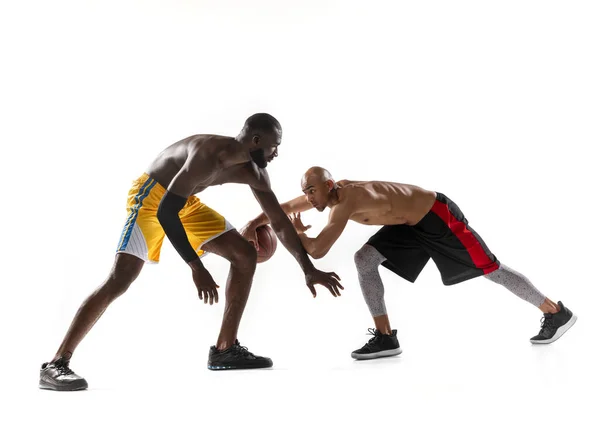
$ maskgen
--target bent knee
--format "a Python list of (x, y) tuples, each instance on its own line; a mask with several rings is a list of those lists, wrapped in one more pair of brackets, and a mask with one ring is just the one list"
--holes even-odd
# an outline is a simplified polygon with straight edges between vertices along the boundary
[(143, 260), (132, 260), (128, 255), (123, 257), (117, 257), (115, 264), (111, 270), (103, 288), (109, 292), (112, 296), (118, 296), (126, 292), (129, 287), (136, 279), (139, 275), (144, 264)]
[(376, 267), (384, 260), (383, 256), (373, 247), (365, 243), (354, 255), (354, 261), (357, 267), (357, 268)]
[(231, 255), (230, 260), (231, 264), (239, 268), (249, 269), (253, 269), (256, 267), (257, 259), (257, 252), (254, 246), (250, 243), (245, 241), (239, 245)]
[(109, 291), (113, 294), (118, 296), (126, 292), (127, 290), (135, 280), (137, 276), (132, 273), (126, 272), (111, 272), (107, 280), (106, 286)]

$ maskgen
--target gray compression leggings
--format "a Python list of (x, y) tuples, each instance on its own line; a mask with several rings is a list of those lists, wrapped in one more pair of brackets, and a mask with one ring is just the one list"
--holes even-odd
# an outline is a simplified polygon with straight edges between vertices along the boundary
[[(360, 286), (365, 300), (373, 317), (379, 316), (387, 314), (384, 299), (384, 287), (378, 269), (379, 265), (387, 259), (373, 247), (366, 244), (356, 252), (354, 257), (357, 269)], [(502, 264), (497, 270), (484, 276), (485, 278), (501, 285), (517, 296), (537, 307), (543, 303), (546, 297), (523, 275)]]

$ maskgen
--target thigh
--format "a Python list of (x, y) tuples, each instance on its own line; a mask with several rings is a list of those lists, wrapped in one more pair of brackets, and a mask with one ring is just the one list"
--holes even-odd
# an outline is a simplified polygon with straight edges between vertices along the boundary
[(431, 212), (418, 224), (416, 232), (424, 247), (431, 256), (440, 271), (444, 285), (449, 285), (461, 282), (496, 270), (499, 265), (498, 261), (481, 238), (470, 225), (462, 212), (455, 203), (442, 194), (438, 194), (438, 199), (434, 205)]
[(131, 284), (139, 275), (144, 265), (144, 260), (132, 254), (121, 253), (117, 253), (113, 265), (109, 274), (109, 280), (117, 281), (125, 285)]
[[(206, 246), (225, 234), (233, 231), (237, 233), (234, 228), (221, 214), (204, 204), (196, 197), (190, 197), (186, 205), (180, 213), (180, 218), (186, 232), (191, 245), (197, 252), (200, 257), (206, 252), (212, 252), (217, 253)], [(220, 244), (224, 242), (218, 242), (215, 244)]]
[(392, 225), (385, 226), (381, 229), (367, 241), (367, 244), (373, 247), (384, 256), (386, 260), (381, 264), (386, 268), (392, 271), (401, 277), (411, 282), (415, 281), (426, 264), (430, 257), (426, 250), (422, 247), (412, 227), (404, 225)]
[(254, 247), (234, 229), (235, 230), (230, 230), (215, 238), (204, 243), (203, 248), (205, 252), (213, 253), (222, 257), (233, 263), (241, 264), (246, 263), (253, 265), (256, 265), (256, 251)]
[(132, 255), (144, 261), (158, 262), (160, 250), (165, 234), (156, 216), (156, 211), (165, 190), (153, 179), (144, 174), (134, 182), (129, 192), (127, 203), (127, 216), (117, 247), (117, 253)]

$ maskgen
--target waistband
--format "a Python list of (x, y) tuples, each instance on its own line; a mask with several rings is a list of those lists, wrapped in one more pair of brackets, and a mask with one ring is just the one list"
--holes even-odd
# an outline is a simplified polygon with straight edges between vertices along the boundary
[(166, 193), (166, 189), (157, 181), (149, 176), (149, 174), (144, 172), (136, 181), (137, 182), (145, 183), (149, 180), (154, 182), (154, 184), (152, 187), (152, 189), (162, 194)]

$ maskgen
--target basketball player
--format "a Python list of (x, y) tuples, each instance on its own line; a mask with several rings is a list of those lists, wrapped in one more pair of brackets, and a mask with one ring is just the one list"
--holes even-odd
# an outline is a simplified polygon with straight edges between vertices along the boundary
[(208, 369), (264, 368), (272, 366), (271, 359), (254, 355), (238, 343), (237, 336), (238, 328), (249, 294), (257, 259), (256, 251), (221, 215), (201, 202), (195, 195), (208, 187), (225, 183), (241, 183), (249, 185), (253, 193), (269, 219), (279, 239), (297, 261), (305, 274), (305, 282), (315, 297), (315, 284), (324, 285), (336, 297), (342, 288), (335, 273), (324, 273), (315, 268), (308, 257), (292, 224), (281, 208), (271, 188), (266, 166), (277, 156), (282, 134), (280, 123), (269, 114), (255, 114), (247, 119), (241, 133), (235, 138), (211, 135), (197, 135), (186, 138), (166, 148), (149, 166), (146, 173), (133, 182), (127, 205), (129, 213), (117, 249), (113, 267), (105, 281), (83, 302), (53, 360), (43, 364), (40, 373), (40, 387), (55, 390), (78, 390), (87, 388), (87, 382), (69, 368), (70, 359), (75, 349), (112, 301), (124, 293), (139, 274), (145, 262), (158, 262), (165, 234), (189, 267), (201, 301), (212, 304), (219, 301), (218, 286), (200, 260), (209, 251), (230, 261), (231, 266), (226, 288), (226, 304), (220, 333), (216, 345), (209, 348)]
[[(431, 257), (440, 272), (444, 285), (452, 285), (480, 276), (499, 284), (526, 301), (539, 308), (544, 314), (541, 331), (529, 341), (537, 344), (554, 342), (576, 322), (576, 316), (560, 302), (555, 303), (546, 297), (523, 275), (500, 263), (470, 225), (457, 205), (444, 195), (412, 185), (378, 181), (335, 181), (327, 170), (314, 166), (303, 175), (301, 182), (303, 195), (281, 205), (283, 210), (289, 214), (307, 252), (315, 259), (323, 257), (342, 233), (349, 220), (368, 225), (384, 225), (354, 256), (362, 292), (375, 324), (376, 329), (369, 329), (373, 337), (361, 348), (351, 353), (354, 359), (368, 359), (401, 354), (395, 330), (391, 328), (384, 301), (384, 287), (377, 268), (382, 265), (410, 282), (414, 282)], [(309, 227), (302, 223), (300, 213), (315, 207), (321, 213), (328, 206), (330, 210), (328, 224), (316, 238), (310, 238), (304, 233)], [(250, 241), (256, 243), (255, 229), (269, 221), (262, 213), (242, 229), (241, 234)]]

